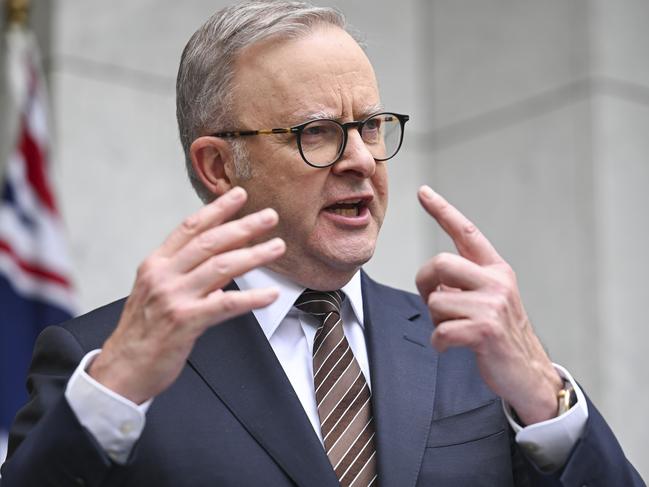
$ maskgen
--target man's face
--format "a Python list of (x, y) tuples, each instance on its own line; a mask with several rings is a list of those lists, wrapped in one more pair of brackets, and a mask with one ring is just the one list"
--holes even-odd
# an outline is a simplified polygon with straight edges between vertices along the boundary
[[(372, 256), (387, 204), (387, 176), (385, 164), (375, 162), (356, 129), (350, 129), (345, 153), (332, 167), (315, 168), (305, 164), (298, 151), (294, 135), (262, 135), (246, 139), (252, 170), (252, 178), (241, 179), (230, 173), (232, 183), (244, 187), (249, 193), (246, 214), (270, 206), (279, 213), (279, 224), (274, 234), (283, 238), (288, 246), (285, 256), (270, 267), (309, 288), (331, 289), (342, 286), (358, 268)], [(380, 100), (374, 72), (365, 54), (354, 40), (343, 30), (332, 26), (323, 26), (304, 37), (290, 40), (272, 40), (256, 44), (245, 50), (237, 60), (235, 80), (235, 113), (239, 115), (240, 128), (257, 129), (294, 126), (314, 118), (331, 118), (343, 122), (363, 119), (380, 109)]]

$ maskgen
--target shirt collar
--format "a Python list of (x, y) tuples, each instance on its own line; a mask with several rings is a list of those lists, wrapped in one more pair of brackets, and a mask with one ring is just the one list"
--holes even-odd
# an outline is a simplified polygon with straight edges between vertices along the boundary
[[(266, 268), (261, 267), (252, 270), (234, 279), (240, 290), (259, 288), (276, 287), (279, 291), (279, 296), (277, 300), (263, 308), (252, 310), (264, 333), (269, 340), (282, 321), (291, 310), (296, 300), (305, 289), (284, 276)], [(360, 325), (364, 328), (363, 317), (363, 309), (360, 270), (353, 275), (349, 282), (341, 289), (347, 297), (353, 311)]]

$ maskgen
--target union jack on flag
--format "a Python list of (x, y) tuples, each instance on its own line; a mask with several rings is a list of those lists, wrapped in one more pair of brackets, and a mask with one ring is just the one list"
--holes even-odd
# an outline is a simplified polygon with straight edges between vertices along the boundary
[(0, 141), (0, 273), (0, 465), (5, 458), (6, 434), (17, 409), (27, 401), (25, 381), (36, 335), (46, 326), (60, 322), (72, 317), (77, 306), (70, 280), (71, 269), (64, 239), (64, 229), (57, 209), (49, 175), (49, 136), (45, 84), (40, 70), (39, 57), (34, 37), (20, 25), (11, 25), (5, 34), (5, 63), (0, 95), (6, 106), (2, 108), (2, 137)]

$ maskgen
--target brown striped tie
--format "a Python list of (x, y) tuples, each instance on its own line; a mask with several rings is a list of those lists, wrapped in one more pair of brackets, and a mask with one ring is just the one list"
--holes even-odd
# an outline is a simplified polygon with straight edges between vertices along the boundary
[(340, 313), (343, 297), (341, 291), (323, 292), (306, 289), (294, 305), (304, 312), (315, 315), (322, 322), (316, 333), (313, 346), (313, 363), (315, 394), (325, 449), (342, 487), (364, 487), (377, 485), (376, 458), (374, 442), (374, 423), (371, 407), (371, 394), (363, 374), (344, 334)]

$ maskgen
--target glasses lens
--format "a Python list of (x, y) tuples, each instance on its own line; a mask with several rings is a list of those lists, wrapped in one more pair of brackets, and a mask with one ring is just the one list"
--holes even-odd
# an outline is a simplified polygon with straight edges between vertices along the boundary
[(300, 144), (303, 156), (311, 165), (318, 166), (328, 166), (338, 158), (343, 142), (344, 135), (342, 127), (330, 120), (316, 120), (307, 124), (303, 129), (300, 136)]
[(380, 161), (389, 159), (395, 155), (399, 149), (402, 138), (402, 129), (400, 121), (394, 114), (386, 113), (382, 113), (374, 116), (366, 121), (362, 129), (362, 137), (365, 143), (375, 160)]

